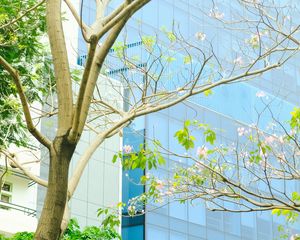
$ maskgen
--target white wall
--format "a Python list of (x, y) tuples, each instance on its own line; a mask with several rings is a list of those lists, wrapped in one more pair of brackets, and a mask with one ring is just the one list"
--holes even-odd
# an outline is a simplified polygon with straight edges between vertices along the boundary
[[(37, 218), (33, 215), (28, 215), (29, 211), (31, 214), (36, 208), (36, 202), (37, 186), (36, 184), (30, 187), (27, 186), (30, 180), (19, 176), (14, 176), (12, 172), (6, 177), (5, 182), (12, 184), (11, 199), (11, 204), (19, 205), (17, 206), (8, 204), (7, 207), (13, 207), (8, 209), (0, 209), (0, 232), (7, 234), (7, 233), (11, 234), (22, 231), (28, 231), (30, 232), (35, 231), (37, 224)], [(25, 209), (21, 207), (29, 208), (33, 210)], [(16, 207), (18, 209), (12, 209)]]
[[(65, 35), (67, 49), (69, 62), (72, 66), (77, 64), (78, 51), (78, 24), (74, 18), (72, 14), (64, 2), (63, 1), (63, 5), (62, 9), (65, 14), (64, 16), (66, 20), (63, 23), (63, 27)], [(72, 3), (75, 9), (79, 12), (79, 0), (71, 0)]]
[[(71, 216), (77, 219), (81, 226), (94, 225), (98, 226), (100, 222), (97, 216), (97, 210), (101, 207), (106, 207), (114, 205), (121, 201), (121, 178), (122, 170), (119, 163), (112, 164), (113, 155), (121, 149), (122, 142), (122, 138), (117, 134), (104, 142), (94, 153), (85, 169), (82, 177), (71, 201), (69, 205), (71, 209)], [(114, 89), (118, 88), (118, 91), (123, 91), (123, 89), (119, 82), (102, 76), (100, 76), (98, 81), (101, 82), (100, 91), (107, 100), (115, 106), (122, 107), (123, 103), (122, 99), (119, 94), (114, 94), (112, 88), (111, 84), (114, 84)], [(89, 146), (95, 137), (96, 134), (89, 130), (85, 130), (82, 135), (80, 140), (75, 150), (70, 167), (70, 177), (80, 157)], [(50, 138), (53, 138), (54, 133), (53, 128), (55, 128), (56, 122), (56, 116), (44, 120), (45, 124), (42, 123), (42, 132)], [(47, 178), (49, 163), (49, 157), (42, 151), (41, 177), (45, 179)], [(38, 192), (38, 213), (41, 212), (46, 189), (39, 187)], [(96, 122), (98, 124), (104, 122)]]

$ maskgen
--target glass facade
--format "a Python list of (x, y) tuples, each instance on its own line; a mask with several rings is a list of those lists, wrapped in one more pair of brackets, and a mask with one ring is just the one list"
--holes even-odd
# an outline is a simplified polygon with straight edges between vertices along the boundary
[[(126, 203), (132, 198), (138, 196), (144, 192), (145, 190), (143, 185), (133, 184), (139, 182), (141, 176), (145, 175), (145, 171), (140, 169), (136, 169), (132, 170), (123, 171), (122, 182), (122, 202)], [(127, 208), (124, 208), (123, 212), (122, 223), (122, 240), (140, 239), (144, 239), (145, 227), (145, 216), (143, 215), (136, 217), (131, 217), (128, 215)], [(134, 151), (137, 151), (144, 143), (145, 130), (143, 125), (135, 124), (139, 120), (137, 120), (123, 130), (123, 144), (132, 146)]]
[[(139, 149), (139, 144), (154, 138), (160, 140), (164, 147), (174, 150), (178, 153), (185, 153), (185, 149), (180, 146), (174, 138), (174, 133), (181, 128), (184, 120), (191, 119), (196, 119), (217, 129), (223, 129), (224, 131), (217, 132), (219, 143), (229, 143), (235, 141), (237, 134), (237, 127), (250, 124), (257, 121), (258, 113), (263, 112), (267, 102), (277, 120), (284, 121), (294, 106), (300, 104), (300, 100), (296, 93), (300, 91), (300, 71), (292, 61), (282, 68), (271, 71), (250, 82), (221, 86), (213, 90), (213, 94), (209, 96), (198, 95), (169, 109), (156, 113), (151, 114), (134, 122), (132, 126), (124, 130), (123, 145), (132, 145), (135, 149)], [(272, 216), (270, 212), (237, 213), (221, 212), (212, 212), (208, 210), (203, 202), (199, 200), (192, 203), (180, 204), (176, 202), (172, 202), (149, 212), (144, 217), (134, 218), (127, 217), (125, 210), (122, 222), (122, 235), (124, 240), (150, 240), (154, 239), (167, 240), (269, 240), (279, 238), (278, 226), (285, 223), (282, 218)], [(153, 0), (140, 11), (134, 15), (127, 25), (123, 35), (121, 33), (120, 40), (126, 34), (126, 42), (130, 44), (131, 54), (140, 54), (142, 59), (140, 64), (144, 64), (143, 59), (144, 52), (140, 48), (140, 34), (152, 35), (157, 34), (161, 42), (167, 41), (166, 37), (159, 32), (160, 28), (172, 29), (174, 22), (179, 26), (182, 36), (195, 42), (195, 33), (204, 32), (209, 40), (214, 42), (215, 50), (220, 59), (230, 58), (234, 59), (238, 55), (239, 48), (233, 40), (235, 38), (245, 38), (242, 32), (235, 35), (231, 31), (224, 29), (204, 13), (203, 9), (209, 11), (212, 7), (212, 1), (187, 0)], [(137, 180), (145, 173), (140, 170), (123, 172), (122, 201), (126, 202), (144, 191), (143, 187), (131, 184), (130, 179)], [(169, 177), (175, 165), (187, 166), (191, 163), (169, 158), (166, 165), (155, 170), (150, 170), (153, 175)], [(88, 24), (95, 17), (93, 1), (85, 0), (83, 6), (83, 18)], [(233, 1), (223, 1), (218, 6), (227, 17), (234, 11), (242, 12)], [(109, 59), (114, 67), (107, 70), (112, 78), (114, 74), (120, 71), (126, 72), (128, 69), (113, 59)], [(79, 31), (79, 58), (78, 63), (82, 64), (87, 49)], [(259, 122), (261, 128), (266, 130), (272, 115), (265, 111)], [(195, 145), (200, 146), (204, 143), (203, 135), (199, 132), (194, 134), (197, 140)], [(263, 99), (256, 96), (258, 91), (265, 91), (267, 96)], [(111, 2), (110, 11), (116, 7), (121, 2), (116, 0)], [(299, 183), (290, 187), (300, 190)], [(300, 231), (300, 227), (295, 226), (295, 232)], [(149, 210), (156, 206), (148, 206)], [(222, 41), (217, 42), (221, 37)]]
[[(274, 216), (269, 212), (246, 213), (212, 212), (205, 208), (205, 204), (200, 200), (197, 202), (182, 204), (175, 202), (169, 204), (146, 214), (146, 239), (164, 239), (171, 240), (176, 239), (199, 240), (204, 239), (209, 240), (224, 239), (233, 240), (237, 239), (250, 240), (271, 240), (279, 238), (278, 225), (285, 224), (284, 219)], [(235, 140), (237, 133), (236, 128), (246, 124), (195, 103), (190, 102), (185, 104), (180, 104), (163, 112), (156, 113), (147, 117), (146, 127), (147, 139), (155, 138), (160, 140), (162, 144), (179, 153), (184, 153), (185, 149), (178, 145), (173, 136), (176, 131), (181, 128), (184, 120), (189, 119), (196, 119), (204, 123), (208, 123), (212, 126), (226, 131), (219, 132), (217, 138), (220, 143), (227, 143)], [(151, 170), (151, 174), (158, 175), (162, 178), (170, 173), (175, 165), (188, 166), (189, 162), (184, 162), (173, 158), (168, 160), (167, 165), (156, 170)], [(196, 142), (195, 146), (201, 146), (204, 142), (203, 136), (199, 133), (195, 132)], [(299, 183), (294, 186), (289, 187), (299, 189)], [(294, 226), (300, 232), (300, 227)], [(151, 209), (155, 206), (148, 206)]]

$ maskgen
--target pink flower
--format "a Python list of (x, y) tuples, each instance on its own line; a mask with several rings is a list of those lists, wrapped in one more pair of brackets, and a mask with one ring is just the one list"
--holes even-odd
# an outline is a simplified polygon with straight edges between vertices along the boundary
[(173, 194), (173, 192), (171, 191), (167, 191), (164, 193), (168, 196), (172, 196)]
[(124, 145), (123, 148), (123, 152), (127, 154), (131, 153), (133, 149), (133, 147), (129, 145)]
[(248, 158), (249, 157), (249, 153), (246, 151), (242, 151), (241, 150), (240, 157), (244, 158)]
[(215, 9), (211, 9), (209, 15), (210, 17), (215, 18), (221, 20), (219, 19), (223, 19), (225, 14), (219, 11), (218, 8), (213, 8)]
[(248, 133), (244, 127), (239, 127), (237, 128), (238, 136), (242, 136)]
[(132, 216), (133, 215), (136, 213), (136, 207), (131, 205), (131, 206), (128, 207), (128, 214)]
[(291, 131), (290, 129), (290, 135), (292, 135), (292, 136), (296, 134), (296, 132), (293, 128)]
[(163, 189), (163, 185), (164, 186), (162, 181), (161, 180), (157, 180), (156, 183), (156, 189), (159, 190)]
[(267, 144), (271, 144), (275, 141), (275, 137), (273, 136), (267, 136), (269, 137), (265, 137), (265, 143)]
[(256, 97), (261, 98), (266, 96), (266, 93), (263, 91), (259, 91), (256, 93)]
[(234, 59), (233, 63), (236, 65), (240, 65), (239, 66), (243, 64), (243, 62), (242, 57), (236, 57), (238, 58)]
[(196, 32), (195, 35), (195, 37), (197, 40), (204, 41), (206, 37), (206, 34), (201, 32)]
[(287, 162), (286, 158), (284, 153), (279, 153), (277, 156), (277, 161), (282, 164)]
[(282, 145), (284, 142), (284, 136), (279, 136), (278, 140)]
[(246, 2), (252, 4), (256, 4), (260, 3), (260, 0), (246, 0)]
[(251, 38), (246, 40), (246, 43), (250, 44), (253, 48), (255, 48), (259, 46), (260, 38), (261, 37), (257, 34), (253, 34), (255, 35), (251, 35)]
[(195, 164), (195, 165), (198, 171), (203, 171), (204, 170), (204, 166), (198, 162)]
[(199, 156), (201, 158), (206, 158), (208, 153), (207, 154), (208, 150), (205, 146), (201, 146), (203, 147), (198, 147), (197, 150), (197, 156)]
[(299, 239), (300, 235), (299, 234), (295, 234), (291, 236), (290, 240), (295, 240)]

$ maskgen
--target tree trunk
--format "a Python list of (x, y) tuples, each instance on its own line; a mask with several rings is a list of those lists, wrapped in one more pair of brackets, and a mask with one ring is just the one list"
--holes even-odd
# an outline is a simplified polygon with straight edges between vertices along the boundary
[(67, 201), (68, 181), (69, 164), (73, 154), (76, 144), (69, 144), (66, 137), (57, 137), (54, 141), (52, 147), (50, 151), (50, 165), (47, 192), (42, 212), (40, 217), (35, 235), (35, 240), (58, 240), (60, 236), (61, 230), (61, 224), (63, 217), (65, 206)]

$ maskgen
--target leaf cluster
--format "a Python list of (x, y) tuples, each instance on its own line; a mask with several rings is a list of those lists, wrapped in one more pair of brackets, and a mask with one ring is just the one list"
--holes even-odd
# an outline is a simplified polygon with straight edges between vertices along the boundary
[[(23, 1), (19, 0), (14, 1), (8, 0), (2, 0), (0, 8), (0, 56), (7, 62), (17, 71), (23, 86), (23, 90), (30, 104), (36, 101), (43, 102), (45, 96), (49, 94), (51, 88), (55, 83), (52, 68), (51, 60), (47, 56), (47, 51), (42, 44), (42, 40), (45, 35), (46, 30), (45, 11), (45, 7), (43, 3), (36, 8), (33, 8), (40, 2), (36, 0), (27, 0)], [(0, 137), (0, 147), (8, 147), (9, 144), (12, 143), (18, 146), (27, 146), (28, 141), (27, 136), (27, 130), (23, 120), (22, 107), (18, 98), (17, 88), (14, 83), (12, 76), (0, 66), (0, 104), (1, 108), (0, 115), (0, 126), (1, 130)], [(32, 11), (27, 11), (33, 9)]]

